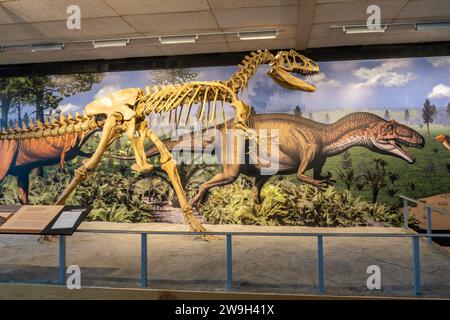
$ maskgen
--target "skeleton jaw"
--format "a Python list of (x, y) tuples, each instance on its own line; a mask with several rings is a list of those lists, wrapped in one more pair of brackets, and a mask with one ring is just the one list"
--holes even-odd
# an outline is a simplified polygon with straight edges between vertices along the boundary
[[(276, 83), (285, 88), (292, 90), (299, 90), (307, 92), (313, 92), (317, 89), (315, 86), (299, 78), (294, 76), (290, 73), (280, 68), (274, 66), (269, 70), (268, 74)], [(315, 72), (310, 73), (315, 75)]]

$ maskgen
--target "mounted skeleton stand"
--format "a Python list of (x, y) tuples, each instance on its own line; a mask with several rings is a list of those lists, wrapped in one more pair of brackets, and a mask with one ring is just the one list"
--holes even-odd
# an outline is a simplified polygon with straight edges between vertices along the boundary
[[(279, 51), (275, 56), (267, 50), (259, 50), (245, 57), (238, 69), (228, 81), (197, 81), (175, 85), (146, 87), (146, 94), (139, 88), (132, 88), (116, 91), (105, 97), (97, 99), (86, 106), (85, 115), (92, 117), (106, 118), (103, 127), (103, 134), (97, 149), (91, 158), (84, 161), (82, 166), (76, 170), (74, 177), (58, 200), (57, 204), (63, 204), (79, 183), (88, 177), (98, 165), (102, 156), (115, 139), (125, 134), (131, 142), (136, 162), (131, 168), (140, 173), (149, 172), (154, 168), (147, 161), (144, 149), (144, 141), (146, 137), (153, 142), (160, 153), (160, 161), (162, 169), (167, 173), (177, 195), (186, 220), (192, 231), (206, 231), (203, 227), (195, 218), (181, 184), (175, 161), (172, 155), (166, 147), (148, 127), (146, 116), (153, 114), (160, 114), (174, 111), (176, 125), (180, 122), (183, 106), (187, 107), (186, 123), (191, 119), (190, 112), (193, 104), (199, 104), (198, 120), (203, 122), (216, 124), (217, 115), (216, 108), (216, 103), (221, 100), (223, 121), (226, 121), (222, 103), (228, 103), (234, 108), (235, 114), (233, 128), (243, 130), (249, 139), (255, 139), (256, 143), (260, 140), (247, 125), (251, 108), (237, 97), (247, 87), (249, 79), (254, 76), (260, 64), (269, 64), (271, 67), (268, 74), (278, 84), (289, 89), (310, 92), (315, 90), (314, 86), (291, 74), (298, 74), (302, 76), (317, 74), (319, 69), (316, 63), (292, 50), (288, 51)], [(213, 107), (210, 111), (210, 101)], [(205, 112), (207, 105), (209, 109)]]
[[(195, 232), (201, 232), (206, 231), (194, 216), (190, 205), (182, 187), (175, 160), (170, 152), (155, 133), (149, 128), (143, 112), (141, 118), (135, 111), (139, 109), (133, 101), (137, 101), (143, 94), (141, 89), (132, 88), (118, 91), (105, 98), (97, 100), (87, 105), (85, 110), (88, 115), (97, 115), (102, 114), (107, 116), (103, 126), (103, 133), (98, 146), (91, 158), (83, 161), (83, 165), (75, 171), (75, 176), (59, 198), (56, 204), (64, 204), (67, 199), (75, 189), (79, 183), (88, 178), (91, 173), (96, 169), (103, 155), (111, 144), (122, 135), (126, 135), (130, 141), (134, 151), (136, 163), (132, 165), (132, 169), (140, 173), (150, 172), (154, 169), (153, 165), (148, 163), (144, 148), (145, 138), (148, 138), (156, 147), (160, 153), (160, 157), (159, 161), (162, 169), (166, 172), (174, 188), (186, 221), (189, 225), (190, 229)], [(248, 109), (248, 106), (234, 102), (243, 108)]]

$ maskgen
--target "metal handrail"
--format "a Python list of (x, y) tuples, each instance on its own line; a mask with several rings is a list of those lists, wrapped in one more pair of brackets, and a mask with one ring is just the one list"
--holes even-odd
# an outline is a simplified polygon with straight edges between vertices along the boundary
[[(325, 293), (324, 256), (324, 237), (366, 237), (391, 238), (395, 237), (400, 238), (412, 238), (412, 244), (413, 279), (414, 295), (421, 295), (420, 249), (419, 239), (423, 237), (431, 238), (431, 234), (405, 233), (338, 233), (334, 232), (330, 233), (322, 232), (223, 232), (200, 232), (178, 231), (137, 230), (88, 229), (81, 228), (75, 232), (101, 234), (99, 233), (112, 234), (141, 234), (141, 287), (146, 289), (148, 281), (148, 270), (147, 247), (148, 235), (174, 235), (201, 236), (205, 235), (222, 236), (226, 236), (226, 264), (227, 276), (225, 286), (225, 290), (231, 290), (233, 286), (233, 272), (232, 239), (233, 236), (262, 236), (293, 237), (317, 237), (317, 283), (319, 295)], [(60, 241), (59, 252), (60, 256), (59, 263), (59, 281), (61, 285), (65, 285), (66, 255), (66, 247), (65, 236), (60, 236)], [(433, 234), (432, 237), (450, 238), (450, 234)]]
[(445, 210), (441, 208), (434, 207), (425, 203), (408, 197), (402, 195), (398, 196), (403, 199), (417, 204), (431, 209), (433, 211), (435, 211), (445, 215), (450, 215), (450, 212)]
[(436, 235), (432, 233), (432, 225), (431, 212), (434, 211), (438, 212), (445, 215), (450, 215), (450, 212), (447, 211), (443, 209), (434, 207), (423, 202), (404, 196), (400, 195), (399, 197), (403, 199), (404, 215), (404, 229), (408, 229), (408, 217), (409, 213), (408, 204), (409, 201), (417, 204), (418, 205), (425, 207), (427, 211), (427, 227), (428, 243), (431, 244), (433, 236), (436, 237)]
[(324, 232), (253, 232), (245, 232), (221, 231), (217, 232), (213, 231), (200, 232), (182, 231), (168, 231), (146, 230), (125, 230), (103, 229), (85, 229), (81, 228), (75, 232), (80, 233), (95, 233), (118, 234), (132, 234), (175, 235), (204, 236), (208, 235), (223, 236), (229, 235), (236, 236), (274, 236), (281, 237), (285, 236), (290, 237), (315, 237), (319, 236), (330, 237), (401, 237), (427, 237), (431, 236), (436, 237), (450, 238), (450, 234), (438, 234), (398, 233), (357, 233), (345, 232), (341, 233), (331, 232), (330, 233)]

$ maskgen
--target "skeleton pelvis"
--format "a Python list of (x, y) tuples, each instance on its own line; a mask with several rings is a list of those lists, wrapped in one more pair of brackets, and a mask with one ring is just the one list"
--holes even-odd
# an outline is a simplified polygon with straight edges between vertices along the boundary
[(135, 116), (135, 110), (133, 109), (137, 100), (139, 96), (143, 94), (142, 89), (138, 88), (129, 88), (125, 89), (119, 90), (103, 97), (97, 99), (85, 106), (85, 111), (87, 115), (99, 115), (103, 114), (109, 116), (115, 113), (119, 113), (123, 116), (123, 120), (128, 120)]

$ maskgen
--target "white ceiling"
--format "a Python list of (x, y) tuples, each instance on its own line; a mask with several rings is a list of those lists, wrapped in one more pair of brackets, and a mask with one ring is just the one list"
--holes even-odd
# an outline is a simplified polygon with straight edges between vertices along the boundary
[[(265, 49), (294, 48), (299, 49), (359, 45), (450, 41), (450, 30), (426, 32), (418, 32), (411, 28), (399, 27), (389, 29), (383, 34), (360, 34), (346, 35), (341, 30), (329, 29), (332, 24), (362, 24), (367, 20), (366, 8), (372, 4), (380, 5), (382, 22), (387, 23), (427, 21), (450, 21), (450, 0), (229, 0), (0, 0), (0, 46), (48, 42), (149, 36), (154, 35), (218, 32), (243, 30), (280, 29), (278, 39), (266, 40), (240, 41), (236, 35), (200, 37), (199, 41), (194, 44), (160, 45), (157, 40), (140, 40), (126, 47), (119, 48), (93, 49), (91, 44), (68, 45), (61, 51), (32, 53), (26, 48), (6, 48), (0, 55), (0, 64), (8, 64), (95, 59), (106, 59), (225, 52), (249, 51), (257, 49)], [(70, 30), (66, 28), (67, 6), (77, 3), (81, 9), (81, 30)]]

